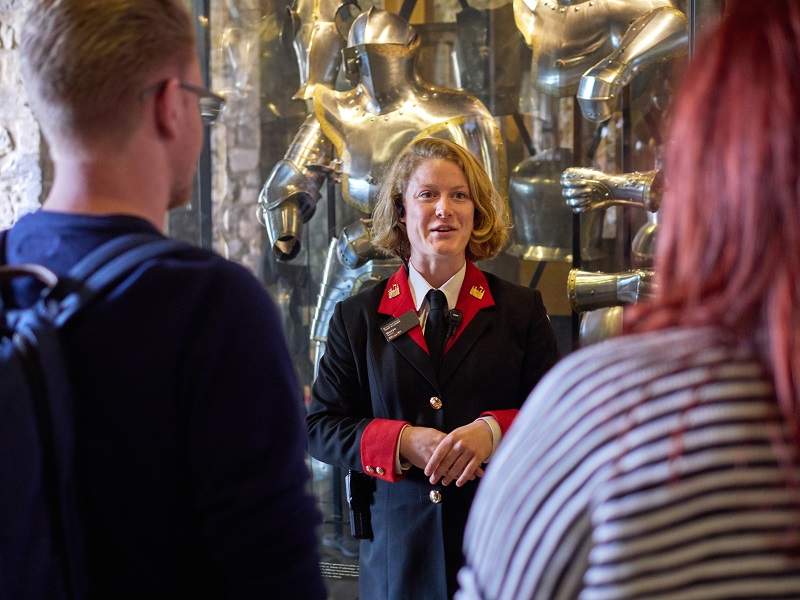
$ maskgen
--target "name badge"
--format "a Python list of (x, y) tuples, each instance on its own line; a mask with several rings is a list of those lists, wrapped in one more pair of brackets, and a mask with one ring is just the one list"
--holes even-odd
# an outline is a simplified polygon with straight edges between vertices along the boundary
[(420, 324), (418, 315), (414, 310), (410, 310), (399, 317), (391, 320), (380, 328), (387, 341), (392, 341), (403, 334)]

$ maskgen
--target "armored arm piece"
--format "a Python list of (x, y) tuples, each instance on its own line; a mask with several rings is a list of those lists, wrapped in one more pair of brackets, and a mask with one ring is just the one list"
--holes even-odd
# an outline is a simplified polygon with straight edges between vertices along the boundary
[(259, 218), (266, 227), (274, 255), (280, 260), (292, 260), (300, 250), (300, 237), (303, 223), (309, 220), (313, 214), (320, 196), (320, 188), (332, 170), (332, 146), (322, 133), (319, 123), (313, 115), (309, 115), (294, 138), (283, 159), (275, 165), (259, 196)]
[(372, 219), (363, 218), (343, 228), (339, 237), (337, 249), (339, 260), (348, 268), (355, 269), (374, 259), (390, 258), (371, 243), (372, 235)]
[(640, 70), (659, 61), (677, 56), (687, 51), (688, 45), (688, 21), (684, 13), (672, 7), (661, 7), (635, 20), (627, 30), (618, 47), (612, 54), (592, 67), (582, 76), (577, 94), (577, 98), (584, 117), (590, 121), (601, 122), (608, 120), (612, 114), (621, 89), (630, 82)]
[(344, 263), (348, 258), (343, 250), (349, 244), (333, 238), (330, 242), (319, 292), (311, 326), (310, 337), (314, 354), (315, 375), (327, 341), (329, 324), (336, 304), (358, 292), (363, 286), (367, 286), (389, 276), (396, 271), (401, 262), (397, 259), (373, 260), (365, 259), (357, 263), (357, 268)]
[(634, 303), (653, 294), (655, 290), (654, 274), (652, 270), (643, 269), (618, 273), (597, 273), (572, 269), (569, 274), (568, 281), (568, 294), (570, 303), (574, 311), (581, 312), (600, 308)]
[(564, 170), (561, 175), (562, 195), (566, 203), (576, 214), (613, 205), (624, 205), (641, 207), (651, 212), (657, 211), (660, 206), (663, 187), (663, 177), (661, 171), (656, 170), (643, 172), (635, 172), (613, 175), (589, 168), (573, 167)]

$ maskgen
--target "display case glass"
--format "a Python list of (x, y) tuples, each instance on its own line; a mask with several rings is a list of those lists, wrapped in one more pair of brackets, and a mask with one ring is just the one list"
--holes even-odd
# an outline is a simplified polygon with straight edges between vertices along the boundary
[[(213, 248), (257, 274), (279, 307), (291, 355), (308, 403), (333, 304), (389, 275), (398, 263), (371, 254), (368, 241), (369, 217), (383, 172), (402, 146), (419, 134), (449, 135), (482, 156), (514, 220), (510, 243), (500, 256), (479, 266), (542, 293), (563, 353), (615, 333), (621, 324), (621, 305), (646, 297), (652, 282), (652, 255), (657, 231), (661, 160), (672, 92), (697, 36), (721, 11), (723, 0), (385, 0), (375, 6), (407, 20), (415, 37), (412, 55), (392, 55), (393, 74), (373, 81), (374, 99), (383, 109), (333, 126), (327, 117), (326, 90), (348, 91), (366, 67), (378, 73), (383, 62), (351, 49), (366, 33), (348, 30), (356, 17), (373, 6), (368, 0), (196, 0), (191, 4), (197, 20), (204, 74), (211, 87), (228, 98), (222, 120), (210, 131), (191, 207), (171, 216), (170, 229), (176, 235)], [(309, 459), (311, 486), (324, 516), (320, 550), (323, 570), (332, 598), (357, 598), (358, 544), (351, 536), (342, 469)], [(438, 99), (422, 98), (431, 121), (414, 125), (386, 100), (400, 86), (415, 86), (420, 79), (440, 88)], [(464, 94), (482, 102), (481, 115), (464, 115)]]

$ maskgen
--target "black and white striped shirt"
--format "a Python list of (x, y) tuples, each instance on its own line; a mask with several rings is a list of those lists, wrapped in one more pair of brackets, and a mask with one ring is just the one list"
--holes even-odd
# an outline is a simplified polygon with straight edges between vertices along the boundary
[(507, 600), (580, 598), (587, 600), (633, 599), (800, 598), (800, 483), (788, 483), (798, 472), (778, 462), (779, 453), (793, 450), (764, 369), (748, 349), (731, 344), (720, 331), (706, 328), (671, 330), (616, 339), (579, 351), (559, 363), (537, 386), (495, 455), (473, 505), (465, 537), (466, 566), (460, 571), (458, 600), (487, 599)]

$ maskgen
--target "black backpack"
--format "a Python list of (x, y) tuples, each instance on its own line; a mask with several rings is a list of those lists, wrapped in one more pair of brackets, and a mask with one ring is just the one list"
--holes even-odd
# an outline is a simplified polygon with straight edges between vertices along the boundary
[[(74, 317), (110, 291), (129, 273), (146, 260), (187, 249), (189, 245), (150, 234), (132, 234), (116, 238), (93, 251), (72, 268), (67, 277), (60, 280), (50, 271), (38, 265), (5, 266), (5, 232), (0, 232), (0, 600), (80, 600), (86, 597), (87, 581), (84, 565), (83, 533), (77, 510), (74, 477), (74, 439), (73, 406), (80, 398), (74, 398), (66, 371), (60, 331)], [(10, 282), (18, 277), (35, 277), (44, 287), (41, 298), (31, 307), (16, 307), (11, 299)]]

